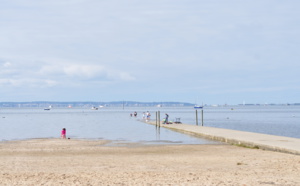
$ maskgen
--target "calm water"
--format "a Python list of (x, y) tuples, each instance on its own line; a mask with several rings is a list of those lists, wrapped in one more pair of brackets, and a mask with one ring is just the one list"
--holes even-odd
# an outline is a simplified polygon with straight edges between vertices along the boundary
[[(189, 136), (162, 128), (159, 130), (154, 126), (139, 122), (142, 118), (142, 112), (150, 111), (152, 115), (152, 119), (155, 119), (155, 112), (160, 110), (162, 119), (167, 112), (171, 121), (180, 118), (183, 123), (195, 125), (195, 110), (189, 107), (167, 108), (162, 107), (160, 108), (153, 107), (137, 108), (125, 107), (125, 109), (119, 108), (102, 108), (98, 110), (93, 110), (81, 108), (64, 109), (58, 108), (54, 108), (48, 112), (41, 109), (24, 109), (20, 108), (8, 109), (0, 108), (0, 140), (12, 140), (36, 138), (55, 138), (60, 136), (60, 132), (62, 128), (67, 128), (67, 136), (71, 138), (105, 139), (110, 140), (130, 142), (138, 142), (146, 144), (204, 144), (215, 143), (210, 141)], [(291, 137), (300, 138), (300, 106), (238, 106), (234, 107), (204, 107), (204, 126), (223, 128), (246, 131)], [(138, 112), (138, 118), (130, 117), (130, 116), (134, 111)], [(198, 114), (199, 120), (198, 122), (201, 126), (201, 113), (199, 110)]]
[[(203, 112), (204, 114), (204, 126), (237, 130), (282, 136), (297, 138), (300, 138), (300, 106), (235, 106), (231, 107), (205, 107)], [(171, 119), (175, 120), (176, 117), (180, 117), (183, 123), (191, 124), (196, 125), (196, 117), (195, 110), (188, 108), (184, 109), (178, 109), (177, 111), (173, 109), (161, 111), (161, 115), (164, 115), (164, 112), (169, 113)], [(198, 110), (198, 124), (201, 125), (201, 110)]]
[(124, 142), (129, 143), (158, 144), (215, 144), (216, 142), (198, 138), (175, 132), (162, 128), (158, 130), (155, 126), (140, 122), (142, 110), (135, 109), (139, 114), (138, 118), (130, 117), (130, 113), (131, 111), (120, 108), (104, 108), (100, 110), (80, 109), (76, 108), (68, 109), (64, 109), (54, 108), (49, 111), (45, 111), (42, 109), (0, 109), (0, 141), (38, 138), (55, 138), (60, 137), (60, 132), (62, 128), (67, 128), (67, 137), (74, 138), (99, 139), (112, 140), (120, 143)]

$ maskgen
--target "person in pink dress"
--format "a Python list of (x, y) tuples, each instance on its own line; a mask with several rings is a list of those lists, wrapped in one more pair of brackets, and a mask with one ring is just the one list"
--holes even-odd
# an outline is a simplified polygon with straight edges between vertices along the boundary
[(61, 132), (61, 137), (62, 139), (66, 139), (66, 129), (64, 127)]

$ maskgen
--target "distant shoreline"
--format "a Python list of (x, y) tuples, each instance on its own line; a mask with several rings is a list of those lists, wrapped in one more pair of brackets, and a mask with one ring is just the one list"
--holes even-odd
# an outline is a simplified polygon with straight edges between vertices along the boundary
[[(52, 101), (27, 101), (23, 102), (0, 102), (0, 108), (42, 108), (52, 106), (58, 108), (79, 108), (102, 107), (159, 107), (157, 108), (164, 107), (194, 107), (195, 104), (186, 102), (148, 102), (126, 101), (112, 101), (108, 102), (88, 101), (76, 101), (72, 102), (72, 101), (68, 102)], [(256, 104), (252, 104), (247, 104), (205, 104), (202, 106), (207, 107), (226, 107), (247, 106), (300, 106), (300, 103), (284, 103)]]

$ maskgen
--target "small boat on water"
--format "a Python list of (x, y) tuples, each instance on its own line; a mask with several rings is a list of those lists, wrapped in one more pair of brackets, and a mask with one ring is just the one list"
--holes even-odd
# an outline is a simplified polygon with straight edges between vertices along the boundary
[(44, 108), (44, 110), (51, 110), (52, 107), (51, 104), (48, 108)]
[[(198, 105), (198, 101), (197, 101), (196, 100), (194, 107), (194, 109), (202, 109), (203, 107), (203, 103), (202, 101), (202, 106)], [(198, 97), (197, 99), (198, 100)]]
[(202, 109), (203, 107), (204, 106), (195, 105), (194, 108), (197, 109)]
[(92, 110), (98, 110), (98, 108), (93, 106), (91, 109)]

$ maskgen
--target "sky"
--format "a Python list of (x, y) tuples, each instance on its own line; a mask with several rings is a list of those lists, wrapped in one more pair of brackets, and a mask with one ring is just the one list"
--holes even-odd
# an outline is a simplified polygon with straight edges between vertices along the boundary
[(0, 102), (13, 101), (133, 101), (150, 102), (175, 101), (199, 104), (284, 103), (300, 103), (300, 0), (294, 0), (156, 0), (27, 0), (0, 0)]

